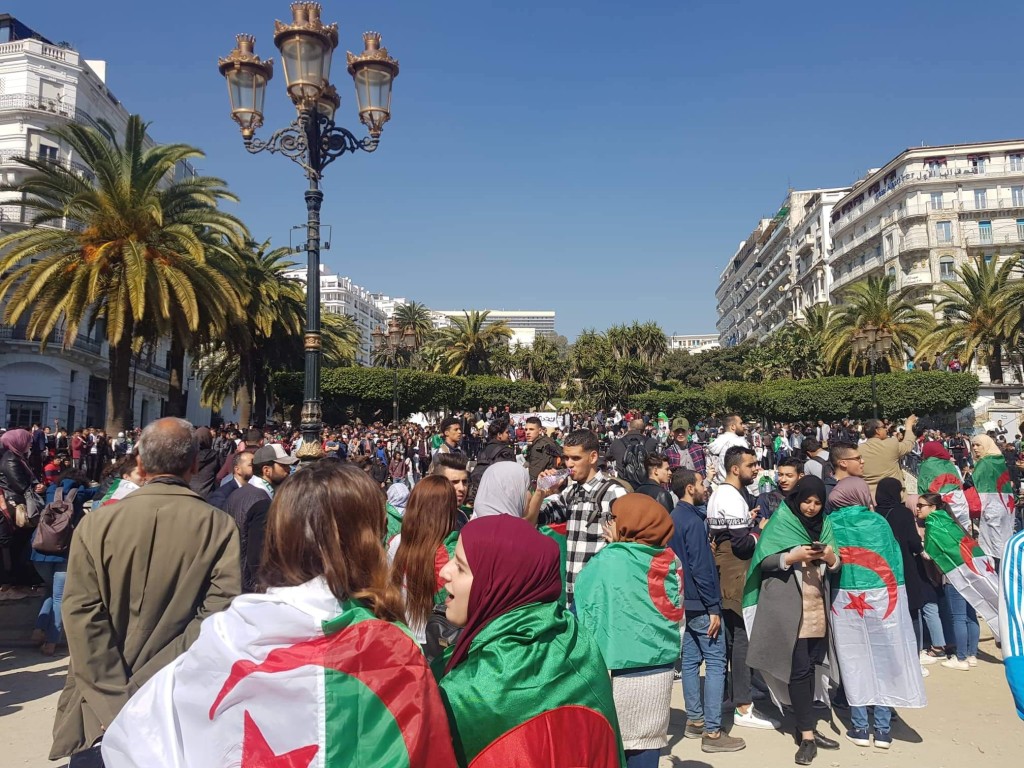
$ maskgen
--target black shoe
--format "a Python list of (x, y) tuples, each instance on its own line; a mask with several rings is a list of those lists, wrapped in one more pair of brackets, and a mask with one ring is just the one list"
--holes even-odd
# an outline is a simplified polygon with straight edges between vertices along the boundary
[(814, 738), (813, 740), (816, 746), (828, 750), (835, 750), (839, 749), (840, 745), (838, 741), (829, 738), (820, 733), (816, 729), (813, 733)]
[(795, 763), (798, 765), (810, 765), (817, 755), (817, 747), (814, 740), (802, 740), (795, 757)]

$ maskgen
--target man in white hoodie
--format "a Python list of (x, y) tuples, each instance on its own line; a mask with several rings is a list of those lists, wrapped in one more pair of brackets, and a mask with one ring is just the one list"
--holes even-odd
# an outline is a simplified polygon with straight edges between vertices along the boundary
[(733, 414), (723, 418), (724, 430), (709, 446), (707, 450), (714, 468), (713, 481), (716, 485), (724, 482), (726, 478), (725, 455), (729, 448), (736, 446), (750, 447), (745, 436), (745, 426), (739, 415)]

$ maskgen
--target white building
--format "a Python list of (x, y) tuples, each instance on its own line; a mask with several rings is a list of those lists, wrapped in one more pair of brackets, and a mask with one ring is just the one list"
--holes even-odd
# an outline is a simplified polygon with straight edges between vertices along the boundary
[(674, 334), (667, 337), (668, 345), (670, 351), (684, 351), (693, 354), (720, 347), (719, 334), (683, 335)]
[(956, 268), (968, 259), (982, 254), (987, 260), (1022, 250), (1024, 243), (1024, 139), (971, 144), (913, 148), (905, 150), (878, 169), (868, 172), (836, 205), (831, 215), (833, 291), (834, 302), (846, 286), (872, 275), (888, 274), (895, 278), (894, 290), (911, 287), (912, 298), (929, 305), (937, 285), (956, 278)]
[[(513, 333), (510, 344), (514, 345), (518, 343), (524, 346), (531, 346), (537, 336), (555, 337), (556, 333), (555, 328), (555, 311), (539, 310), (484, 310), (489, 313), (485, 325), (503, 321), (512, 329)], [(448, 327), (452, 318), (459, 317), (474, 310), (463, 309), (459, 310), (436, 310), (432, 312), (435, 328)]]
[[(0, 14), (0, 176), (6, 185), (20, 181), (28, 171), (16, 159), (25, 156), (53, 161), (87, 177), (88, 171), (52, 133), (53, 128), (72, 122), (95, 126), (99, 120), (107, 121), (122, 136), (130, 114), (105, 85), (106, 63), (84, 60), (77, 51), (53, 44), (7, 14)], [(53, 426), (56, 419), (62, 427), (104, 426), (108, 378), (108, 354), (102, 325), (90, 330), (81, 327), (72, 348), (62, 351), (63, 330), (55, 330), (45, 353), (39, 350), (39, 342), (26, 339), (25, 318), (13, 327), (0, 324), (0, 392), (4, 426), (25, 426), (35, 423)], [(163, 414), (168, 390), (167, 346), (163, 344), (142, 354), (133, 369), (134, 424), (142, 425)], [(6, 233), (26, 225), (22, 208), (9, 204), (15, 193), (0, 194), (0, 232)], [(184, 387), (196, 389), (188, 399), (188, 417), (198, 423), (209, 422), (209, 412), (199, 408), (198, 386), (187, 380)], [(193, 173), (186, 164), (179, 172)]]
[(760, 339), (781, 328), (790, 318), (800, 316), (804, 307), (826, 299), (829, 290), (828, 251), (830, 243), (827, 223), (833, 206), (846, 190), (840, 189), (817, 189), (801, 191), (790, 190), (774, 217), (761, 219), (753, 231), (741, 244), (721, 274), (716, 293), (719, 337), (724, 345), (731, 346), (751, 338)]
[(403, 297), (392, 297), (384, 294), (376, 293), (370, 294), (372, 299), (377, 306), (384, 314), (386, 319), (390, 320), (399, 306), (409, 305), (410, 301)]
[[(355, 284), (347, 277), (327, 273), (325, 265), (320, 264), (320, 280), (321, 302), (324, 311), (349, 316), (354, 320), (362, 335), (362, 343), (357, 351), (356, 364), (369, 366), (372, 361), (372, 331), (378, 327), (386, 324), (387, 316), (374, 300), (374, 294)], [(298, 280), (305, 286), (307, 272), (305, 266), (284, 272), (284, 276)]]

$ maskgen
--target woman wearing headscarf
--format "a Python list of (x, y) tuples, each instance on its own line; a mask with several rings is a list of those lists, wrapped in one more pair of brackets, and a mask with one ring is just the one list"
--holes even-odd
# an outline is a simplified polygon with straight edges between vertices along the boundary
[[(923, 541), (917, 527), (914, 514), (902, 501), (902, 484), (894, 478), (885, 478), (879, 483), (876, 493), (875, 511), (886, 519), (901, 550), (908, 604), (912, 616), (919, 649), (923, 676), (929, 676), (924, 666), (933, 664), (946, 657), (944, 650), (945, 640), (939, 608), (943, 590), (941, 574), (927, 558), (923, 550)], [(924, 626), (928, 626), (931, 648), (924, 649)]]
[(971, 438), (972, 451), (975, 459), (973, 482), (981, 501), (981, 514), (978, 543), (984, 552), (995, 560), (997, 568), (1008, 542), (1014, 531), (1013, 496), (1012, 485), (1004, 454), (993, 439), (987, 435), (978, 435)]
[(403, 483), (394, 483), (388, 488), (387, 495), (387, 503), (391, 505), (398, 513), (404, 517), (405, 510), (410, 496), (409, 486)]
[(851, 506), (864, 506), (871, 510), (874, 506), (874, 500), (868, 483), (859, 477), (848, 477), (839, 481), (829, 493), (826, 508), (826, 514), (830, 514), (838, 509)]
[(499, 461), (486, 469), (480, 481), (473, 507), (473, 518), (502, 514), (523, 518), (527, 506), (530, 478), (528, 470), (515, 462)]
[(448, 713), (458, 763), (464, 768), (477, 760), (477, 765), (528, 765), (532, 768), (566, 768), (585, 765), (594, 768), (621, 768), (624, 762), (610, 681), (599, 651), (590, 633), (581, 629), (575, 617), (558, 600), (561, 593), (557, 545), (525, 520), (508, 515), (492, 515), (471, 520), (461, 531), (454, 557), (440, 571), (447, 592), (447, 620), (463, 628), (457, 642), (432, 663)]
[(952, 457), (939, 441), (934, 440), (925, 443), (922, 450), (923, 459), (919, 468), (917, 490), (918, 495), (929, 493), (938, 493), (945, 498), (958, 522), (966, 528), (970, 528), (970, 512), (967, 498), (964, 492), (962, 474), (954, 462)]
[[(30, 587), (39, 583), (39, 578), (29, 562), (29, 550), (33, 529), (24, 526), (24, 521), (18, 521), (18, 507), (27, 512), (28, 505), (42, 501), (38, 495), (44, 491), (44, 487), (34, 475), (28, 461), (32, 440), (31, 434), (25, 429), (12, 429), (0, 436), (0, 495), (4, 511), (0, 511), (0, 548), (8, 548), (10, 567), (5, 565), (3, 575), (0, 579), (0, 596), (23, 597), (23, 593), (10, 591), (12, 587)], [(4, 557), (5, 564), (9, 558)]]
[(832, 678), (836, 679), (835, 667), (830, 658), (831, 607), (832, 599), (829, 575), (838, 571), (841, 565), (831, 524), (824, 512), (826, 489), (823, 480), (813, 476), (805, 476), (767, 522), (755, 549), (744, 592), (744, 617), (749, 633), (748, 666), (761, 672), (776, 698), (792, 705), (796, 722), (796, 739), (799, 746), (795, 759), (797, 765), (809, 765), (817, 755), (817, 748), (838, 749), (839, 743), (816, 731), (813, 707), (816, 668), (827, 663)]
[[(580, 623), (592, 633), (611, 674), (613, 695), (628, 768), (657, 768), (662, 748), (667, 744), (674, 662), (679, 658), (680, 623), (685, 611), (682, 593), (681, 565), (667, 545), (674, 530), (671, 517), (662, 505), (648, 495), (629, 493), (614, 503), (607, 537), (610, 543), (588, 562), (577, 578), (573, 600)], [(719, 732), (708, 736), (704, 744), (742, 748), (742, 742)]]

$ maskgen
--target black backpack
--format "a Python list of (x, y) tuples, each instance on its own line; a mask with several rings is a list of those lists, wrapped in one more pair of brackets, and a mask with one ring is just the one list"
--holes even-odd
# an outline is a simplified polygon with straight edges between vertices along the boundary
[(826, 487), (826, 493), (830, 493), (837, 483), (832, 463), (816, 456), (807, 456), (808, 460), (816, 462), (821, 466), (822, 472), (822, 479)]
[(623, 442), (626, 447), (623, 455), (622, 464), (618, 469), (618, 475), (634, 487), (643, 484), (647, 479), (647, 470), (644, 463), (649, 455), (645, 447), (646, 438), (642, 436), (624, 437)]

